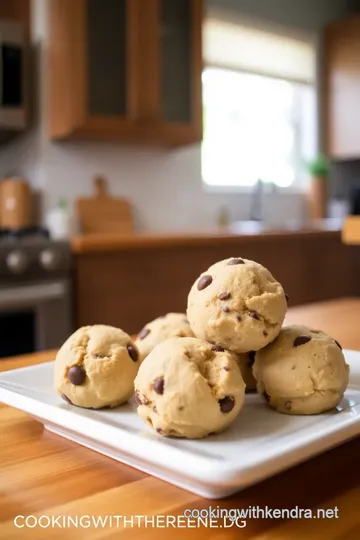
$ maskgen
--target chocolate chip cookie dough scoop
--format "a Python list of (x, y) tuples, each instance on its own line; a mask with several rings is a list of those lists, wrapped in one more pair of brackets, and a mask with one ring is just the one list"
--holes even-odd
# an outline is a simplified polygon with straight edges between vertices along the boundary
[(286, 297), (283, 288), (265, 267), (253, 261), (237, 257), (224, 260), (213, 265), (196, 280), (191, 289), (188, 298), (187, 315), (192, 329), (197, 337), (216, 344), (237, 353), (242, 353), (259, 350), (275, 339), (279, 333), (286, 313), (287, 307)]
[(87, 408), (115, 407), (127, 401), (133, 392), (133, 385), (140, 363), (139, 351), (130, 336), (120, 329), (103, 325), (81, 327), (64, 343), (57, 355), (55, 362), (55, 387), (57, 391), (65, 400), (74, 405)]
[(135, 343), (139, 350), (142, 361), (150, 353), (155, 346), (164, 341), (173, 337), (194, 337), (194, 333), (191, 329), (188, 319), (184, 313), (168, 313), (167, 315), (159, 317), (145, 325), (143, 329), (139, 333)]
[(135, 399), (138, 405), (138, 413), (148, 426), (164, 436), (192, 438), (202, 438), (212, 433), (221, 432), (234, 421), (242, 407), (244, 401), (245, 385), (232, 354), (218, 346), (214, 346), (196, 338), (172, 338), (156, 346), (142, 363), (135, 381)]
[(271, 407), (282, 413), (300, 415), (318, 414), (335, 408), (342, 398), (349, 381), (349, 367), (346, 363), (340, 344), (325, 333), (302, 326), (290, 326), (282, 329), (279, 336), (274, 342), (256, 353), (253, 372), (256, 379), (259, 393), (263, 393)]

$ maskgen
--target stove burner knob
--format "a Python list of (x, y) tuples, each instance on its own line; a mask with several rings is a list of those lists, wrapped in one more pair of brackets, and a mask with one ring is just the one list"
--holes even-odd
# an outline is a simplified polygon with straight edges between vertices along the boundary
[(40, 262), (43, 268), (47, 270), (54, 270), (58, 266), (59, 258), (58, 254), (54, 250), (50, 249), (44, 249), (40, 254)]
[(24, 272), (27, 268), (29, 263), (27, 256), (23, 252), (18, 250), (14, 250), (9, 253), (6, 259), (6, 263), (9, 270), (14, 274), (20, 274)]

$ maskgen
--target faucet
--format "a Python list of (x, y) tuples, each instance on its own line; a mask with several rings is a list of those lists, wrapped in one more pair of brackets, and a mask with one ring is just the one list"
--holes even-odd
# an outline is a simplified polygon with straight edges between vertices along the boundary
[(254, 186), (254, 187), (251, 193), (250, 209), (249, 216), (250, 221), (263, 221), (263, 202), (264, 182), (260, 179), (258, 179)]

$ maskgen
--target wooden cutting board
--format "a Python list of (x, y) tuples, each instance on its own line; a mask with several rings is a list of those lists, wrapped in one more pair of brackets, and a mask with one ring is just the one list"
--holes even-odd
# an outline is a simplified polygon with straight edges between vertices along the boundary
[(94, 196), (89, 198), (81, 198), (77, 199), (76, 204), (78, 218), (81, 233), (86, 234), (108, 233), (111, 234), (128, 234), (134, 232), (132, 209), (130, 202), (124, 198), (115, 198), (108, 194), (107, 189), (107, 182), (105, 178), (100, 176), (95, 178), (94, 182), (95, 192)]

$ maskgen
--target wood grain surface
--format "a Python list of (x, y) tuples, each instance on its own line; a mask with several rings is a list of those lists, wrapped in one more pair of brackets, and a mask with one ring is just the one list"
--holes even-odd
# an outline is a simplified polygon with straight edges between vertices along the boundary
[(360, 216), (348, 216), (345, 220), (342, 232), (342, 240), (345, 244), (354, 245), (360, 245)]
[[(189, 540), (211, 539), (216, 540), (251, 539), (256, 540), (358, 540), (360, 536), (360, 437), (226, 499), (215, 501), (206, 500), (45, 431), (40, 423), (19, 411), (1, 404), (0, 409), (1, 441), (0, 448), (0, 538), (7, 540), (24, 538), (29, 539), (128, 539), (175, 540), (184, 536)], [(133, 515), (155, 516), (181, 515), (186, 508), (199, 509), (218, 506), (222, 508), (237, 509), (252, 506), (275, 508), (329, 509), (338, 508), (338, 519), (249, 519), (246, 528), (165, 528), (125, 527), (121, 520), (119, 528), (39, 528), (15, 528), (14, 516), (92, 516), (121, 515), (129, 518)], [(347, 348), (360, 348), (359, 316), (360, 312), (360, 299), (351, 298), (289, 309), (287, 323), (295, 322), (320, 327), (329, 332)], [(1, 371), (54, 359), (54, 351), (0, 361)]]
[(241, 233), (226, 229), (200, 230), (169, 234), (159, 233), (138, 233), (131, 235), (117, 234), (95, 234), (79, 235), (71, 237), (71, 246), (73, 254), (88, 254), (111, 253), (120, 251), (144, 250), (158, 248), (193, 247), (216, 246), (220, 243), (229, 247), (236, 241), (245, 250), (249, 244), (267, 242), (272, 243), (279, 240), (297, 241), (305, 238), (323, 240), (340, 238), (340, 230), (323, 230), (310, 227), (306, 228), (283, 230), (269, 230), (265, 228), (255, 233)]
[(132, 207), (129, 201), (124, 198), (113, 197), (108, 191), (108, 180), (103, 176), (98, 176), (93, 179), (94, 187), (94, 195), (91, 197), (81, 197), (76, 200), (76, 207), (79, 224), (81, 231), (85, 234), (122, 234), (131, 235), (134, 230), (132, 211)]

